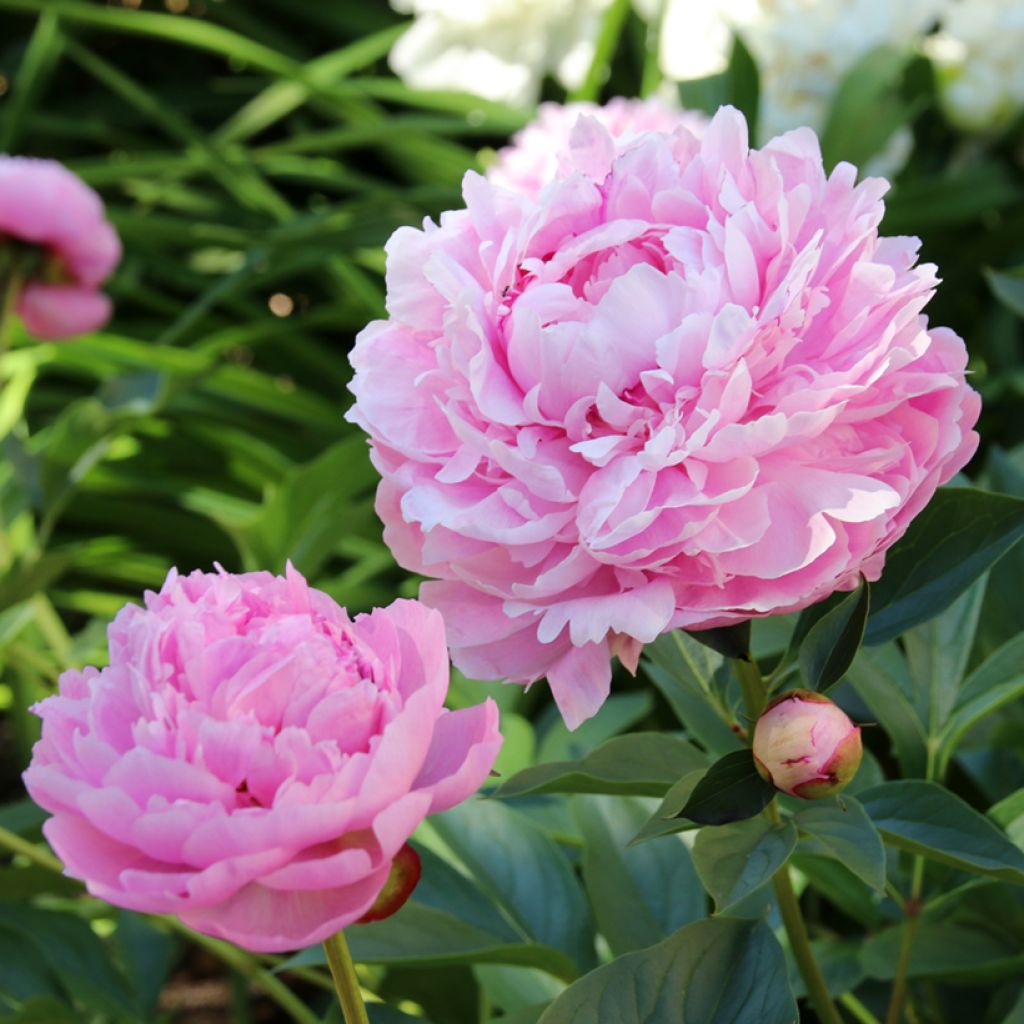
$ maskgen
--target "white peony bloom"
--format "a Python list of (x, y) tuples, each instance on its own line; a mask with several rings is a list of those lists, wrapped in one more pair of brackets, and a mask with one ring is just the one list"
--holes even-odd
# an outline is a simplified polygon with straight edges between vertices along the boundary
[(940, 86), (941, 101), (950, 120), (959, 127), (972, 131), (997, 130), (1007, 125), (1024, 106), (1024, 4), (1019, 0), (959, 0), (951, 4), (940, 33), (928, 41), (926, 51), (936, 65)]
[(567, 89), (580, 86), (592, 62), (602, 18), (612, 0), (390, 0), (393, 7), (400, 12), (413, 14), (416, 19), (390, 52), (391, 68), (410, 86), (417, 89), (455, 90), (520, 107), (536, 102), (544, 76), (553, 73)]
[(661, 37), (661, 62), (664, 73), (675, 80), (697, 78), (725, 70), (734, 32), (740, 36), (757, 63), (761, 74), (761, 136), (765, 139), (802, 125), (822, 129), (839, 83), (858, 60), (877, 47), (886, 46), (912, 51), (936, 22), (951, 0), (669, 0)]

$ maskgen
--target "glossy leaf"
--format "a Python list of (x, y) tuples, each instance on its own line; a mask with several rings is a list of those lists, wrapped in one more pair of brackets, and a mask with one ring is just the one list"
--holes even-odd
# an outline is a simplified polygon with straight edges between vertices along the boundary
[(706, 758), (696, 747), (685, 741), (663, 733), (632, 733), (611, 739), (579, 761), (565, 761), (536, 765), (519, 772), (504, 782), (495, 795), (502, 797), (520, 796), (529, 793), (587, 793), (662, 796), (681, 777), (706, 765)]
[(628, 842), (651, 813), (651, 801), (617, 797), (579, 797), (573, 803), (585, 842), (582, 858), (583, 879), (599, 930), (616, 956), (660, 942), (681, 927), (706, 916), (707, 905), (687, 847), (680, 837), (640, 847), (627, 847)]
[(704, 775), (677, 816), (703, 825), (720, 825), (749, 818), (758, 813), (774, 798), (776, 790), (759, 775), (754, 765), (753, 756), (749, 748), (727, 755), (715, 763)]
[(863, 638), (870, 607), (870, 586), (863, 578), (858, 588), (825, 614), (811, 627), (799, 648), (799, 661), (802, 674), (808, 687), (822, 693), (840, 680), (852, 664)]
[(619, 958), (570, 986), (540, 1018), (540, 1024), (593, 1024), (606, 1021), (618, 1024), (793, 1024), (798, 1014), (787, 980), (783, 951), (765, 924), (748, 920), (717, 918), (691, 924), (657, 946)]
[(763, 816), (722, 826), (709, 826), (701, 829), (694, 842), (693, 857), (695, 867), (705, 888), (714, 900), (716, 913), (722, 913), (768, 881), (786, 862), (796, 846), (798, 833), (792, 823), (773, 824)]
[(703, 630), (687, 630), (686, 634), (697, 642), (726, 657), (743, 660), (750, 660), (750, 648), (751, 628), (750, 619), (737, 625)]
[(926, 507), (911, 524), (903, 538), (888, 551), (883, 577), (872, 586), (872, 606), (865, 637), (868, 644), (881, 643), (930, 618), (947, 607), (1006, 552), (1024, 533), (1024, 500), (969, 488), (945, 488), (938, 491)]
[(877, 829), (858, 800), (845, 794), (838, 797), (811, 803), (794, 815), (794, 823), (811, 841), (802, 843), (801, 848), (805, 853), (828, 856), (839, 862), (878, 893), (884, 891), (886, 872), (886, 860), (884, 847)]
[(860, 798), (866, 812), (887, 842), (900, 848), (964, 870), (1024, 885), (1024, 852), (1017, 848), (997, 826), (954, 794), (935, 783), (921, 780), (903, 780), (886, 783), (861, 793)]

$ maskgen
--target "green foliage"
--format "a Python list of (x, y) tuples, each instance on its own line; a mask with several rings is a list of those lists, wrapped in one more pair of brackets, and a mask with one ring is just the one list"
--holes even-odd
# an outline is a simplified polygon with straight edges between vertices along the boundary
[[(437, 818), (416, 836), (425, 878), (400, 914), (349, 933), (365, 986), (387, 1001), (370, 1006), (373, 1024), (559, 1024), (563, 1021), (793, 1023), (806, 986), (785, 957), (770, 877), (792, 866), (829, 990), (882, 1018), (910, 919), (917, 917), (906, 968), (916, 1019), (928, 1024), (964, 1019), (955, 986), (967, 986), (971, 1019), (1020, 1024), (1024, 937), (1024, 695), (1023, 642), (1024, 420), (1020, 419), (1024, 189), (1017, 134), (966, 141), (944, 124), (922, 63), (879, 49), (850, 69), (822, 135), (826, 162), (871, 160), (907, 128), (915, 146), (889, 197), (884, 232), (918, 234), (946, 280), (928, 311), (968, 339), (987, 449), (971, 472), (990, 491), (959, 485), (941, 491), (890, 553), (881, 580), (866, 587), (769, 623), (663, 636), (646, 648), (639, 682), (620, 680), (600, 715), (569, 734), (540, 687), (500, 692), (506, 741), (500, 789)], [(288, 560), (339, 601), (358, 611), (416, 589), (383, 545), (372, 499), (376, 479), (361, 434), (344, 421), (347, 348), (364, 324), (383, 313), (383, 244), (392, 230), (459, 204), (459, 180), (529, 116), (465, 95), (411, 91), (388, 74), (386, 54), (404, 28), (386, 4), (194, 3), (187, 16), (76, 0), (1, 0), (0, 70), (11, 89), (0, 107), (0, 149), (61, 158), (101, 192), (127, 250), (110, 288), (118, 312), (108, 329), (67, 345), (42, 347), (17, 334), (0, 362), (0, 837), (9, 853), (0, 865), (0, 1020), (29, 1024), (165, 1022), (159, 996), (174, 975), (213, 975), (231, 995), (230, 1020), (337, 1020), (319, 948), (286, 959), (253, 957), (183, 933), (171, 922), (110, 910), (54, 869), (18, 780), (37, 730), (27, 706), (51, 692), (61, 669), (103, 659), (105, 622), (123, 603), (160, 584), (168, 568), (283, 569)], [(832, 694), (861, 725), (868, 752), (852, 795), (813, 803), (780, 800), (778, 823), (764, 810), (775, 794), (756, 774), (745, 740), (754, 724), (732, 668), (735, 656), (760, 666), (773, 693), (803, 680)], [(611, 5), (581, 96), (655, 90), (655, 45), (624, 1)], [(739, 43), (724, 74), (680, 89), (690, 106), (738, 105), (756, 133), (761, 88), (752, 55)], [(275, 980), (300, 994), (306, 1017), (273, 998)], [(475, 703), (483, 684), (460, 680), (451, 702)]]

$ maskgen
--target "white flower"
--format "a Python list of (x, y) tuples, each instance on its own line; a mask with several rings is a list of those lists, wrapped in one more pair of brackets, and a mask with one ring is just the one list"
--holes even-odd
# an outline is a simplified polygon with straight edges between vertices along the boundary
[(415, 20), (391, 51), (390, 62), (394, 71), (412, 88), (462, 91), (490, 100), (524, 106), (536, 102), (544, 76), (553, 73), (567, 89), (581, 85), (593, 58), (596, 40), (609, 0), (390, 0), (395, 10), (415, 15)]
[(822, 129), (839, 82), (860, 58), (877, 48), (885, 45), (910, 52), (935, 23), (950, 0), (669, 0), (661, 35), (661, 66), (666, 75), (678, 81), (724, 71), (728, 61), (733, 33), (739, 34), (758, 65), (761, 77), (761, 134), (764, 139), (802, 125)]
[(1024, 105), (1024, 4), (1019, 0), (960, 0), (951, 5), (942, 27), (942, 32), (928, 41), (927, 52), (937, 66), (942, 104), (952, 122), (965, 129), (975, 131), (997, 130), (1005, 126)]

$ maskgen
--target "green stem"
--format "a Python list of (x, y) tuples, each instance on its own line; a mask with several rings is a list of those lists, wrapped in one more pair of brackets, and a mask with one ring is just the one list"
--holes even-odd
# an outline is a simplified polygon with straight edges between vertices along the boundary
[(773, 886), (792, 952), (805, 983), (809, 997), (821, 1024), (843, 1024), (833, 1002), (822, 973), (813, 953), (805, 923), (790, 878), (788, 866), (784, 864), (773, 878)]
[[(178, 932), (193, 942), (209, 951), (261, 989), (288, 1014), (296, 1024), (319, 1024), (320, 1018), (307, 1007), (273, 974), (264, 970), (247, 953), (228, 943), (194, 932), (174, 917), (162, 916), (157, 919), (170, 929)], [(63, 873), (63, 867), (60, 861), (45, 847), (33, 843), (4, 828), (0, 828), (0, 846), (17, 855), (21, 855), (35, 864), (56, 873)]]
[(885, 1024), (899, 1024), (902, 1018), (904, 1003), (907, 997), (907, 978), (911, 954), (921, 910), (921, 897), (923, 888), (924, 868), (924, 861), (922, 857), (915, 857), (912, 870), (911, 894), (902, 906), (906, 916), (895, 977)]
[(878, 1018), (858, 999), (851, 993), (847, 993), (839, 997), (839, 1001), (847, 1010), (854, 1019), (862, 1024), (880, 1024)]
[(323, 945), (343, 1014), (345, 1024), (369, 1024), (367, 1013), (361, 994), (360, 987), (348, 946), (342, 930), (324, 942)]
[[(773, 877), (772, 884), (793, 955), (807, 988), (808, 996), (821, 1024), (842, 1024), (842, 1020), (833, 1002), (820, 968), (814, 956), (805, 922), (790, 877), (788, 864), (784, 864)], [(737, 659), (736, 666), (747, 711), (753, 723), (757, 721), (767, 700), (767, 688), (756, 662)], [(773, 822), (779, 823), (780, 818), (776, 801), (772, 800), (766, 811)]]
[(23, 284), (23, 278), (16, 264), (10, 268), (3, 285), (3, 296), (0, 302), (0, 355), (4, 354), (9, 346), (10, 329), (13, 322), (15, 306)]

